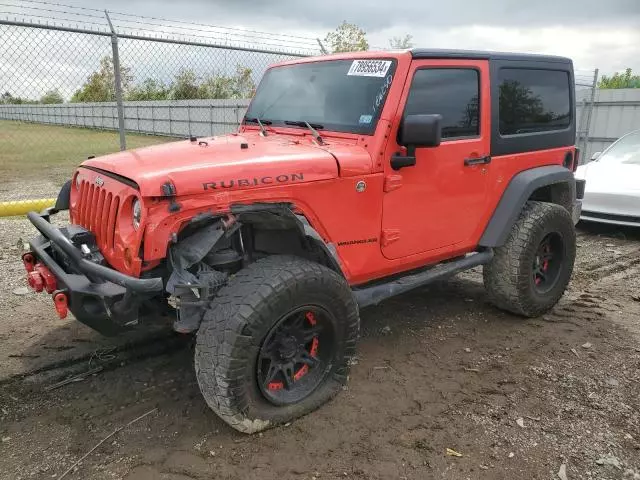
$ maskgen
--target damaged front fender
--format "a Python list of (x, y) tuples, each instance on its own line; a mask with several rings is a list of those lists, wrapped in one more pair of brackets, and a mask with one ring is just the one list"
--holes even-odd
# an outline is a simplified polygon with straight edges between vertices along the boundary
[(176, 300), (178, 314), (173, 328), (180, 332), (192, 332), (198, 329), (207, 308), (220, 288), (225, 285), (229, 276), (249, 264), (265, 256), (286, 254), (299, 256), (322, 264), (344, 276), (334, 245), (325, 242), (304, 216), (294, 213), (293, 205), (285, 203), (232, 204), (230, 215), (217, 217), (211, 214), (194, 218), (182, 238), (170, 247), (168, 258), (169, 277), (165, 287), (166, 292)]
[(259, 203), (255, 204), (236, 204), (231, 206), (231, 212), (244, 224), (253, 225), (257, 227), (272, 230), (295, 230), (308, 251), (318, 251), (323, 253), (322, 263), (344, 277), (343, 269), (334, 244), (326, 242), (303, 215), (294, 213), (294, 206), (289, 203)]

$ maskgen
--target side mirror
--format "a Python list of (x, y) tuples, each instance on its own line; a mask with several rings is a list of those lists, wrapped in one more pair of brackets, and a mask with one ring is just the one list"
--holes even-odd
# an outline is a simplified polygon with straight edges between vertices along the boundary
[(441, 126), (442, 116), (437, 114), (417, 114), (415, 115), (409, 115), (404, 118), (401, 125), (399, 143), (409, 149), (417, 147), (436, 147), (440, 145), (442, 128)]
[(603, 152), (598, 151), (593, 153), (590, 159), (590, 161), (593, 161), (598, 159), (602, 153)]
[(442, 116), (438, 114), (418, 114), (406, 116), (402, 121), (399, 132), (399, 138), (398, 143), (407, 148), (407, 156), (396, 154), (391, 159), (391, 167), (395, 170), (405, 167), (415, 165), (416, 161), (415, 156), (415, 149), (418, 147), (436, 147), (440, 145), (442, 128), (441, 124)]

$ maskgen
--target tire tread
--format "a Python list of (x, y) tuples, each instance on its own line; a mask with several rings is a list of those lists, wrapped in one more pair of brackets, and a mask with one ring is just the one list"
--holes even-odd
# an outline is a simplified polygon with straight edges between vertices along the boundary
[[(299, 284), (314, 282), (319, 289), (327, 289), (338, 294), (336, 300), (342, 302), (349, 313), (345, 319), (345, 340), (344, 357), (332, 379), (341, 385), (346, 381), (349, 359), (354, 356), (359, 329), (359, 318), (357, 305), (345, 280), (333, 271), (319, 264), (293, 256), (278, 255), (261, 259), (236, 273), (214, 298), (204, 316), (202, 324), (197, 336), (195, 361), (196, 375), (205, 400), (218, 416), (234, 428), (242, 432), (253, 433), (263, 429), (260, 422), (252, 422), (247, 416), (247, 404), (245, 366), (250, 357), (250, 353), (257, 345), (260, 326), (271, 324), (276, 313), (274, 304), (278, 297), (285, 296), (291, 304), (295, 304), (295, 295)], [(320, 406), (326, 399), (296, 413), (290, 419), (303, 415)], [(275, 420), (269, 427), (284, 422)], [(341, 388), (335, 388), (331, 395), (335, 395)]]
[[(575, 257), (575, 234), (571, 217), (565, 208), (555, 204), (536, 201), (527, 202), (504, 245), (495, 249), (494, 257), (490, 263), (484, 266), (483, 271), (484, 284), (490, 299), (498, 308), (526, 317), (534, 317), (543, 314), (555, 305), (563, 295), (571, 275)], [(532, 245), (532, 239), (550, 222), (560, 222), (566, 226), (570, 225), (571, 237), (563, 239), (568, 243), (569, 258), (566, 259), (569, 273), (561, 288), (552, 289), (552, 295), (542, 302), (528, 294), (528, 287), (530, 280), (526, 265), (526, 260), (531, 249), (538, 245)]]

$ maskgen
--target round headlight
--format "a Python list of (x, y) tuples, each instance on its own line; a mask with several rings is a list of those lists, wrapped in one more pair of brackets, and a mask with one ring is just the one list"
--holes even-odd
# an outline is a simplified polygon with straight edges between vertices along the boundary
[(132, 213), (133, 211), (132, 221), (134, 229), (137, 230), (139, 229), (141, 220), (142, 212), (142, 208), (139, 199), (134, 199), (132, 206)]

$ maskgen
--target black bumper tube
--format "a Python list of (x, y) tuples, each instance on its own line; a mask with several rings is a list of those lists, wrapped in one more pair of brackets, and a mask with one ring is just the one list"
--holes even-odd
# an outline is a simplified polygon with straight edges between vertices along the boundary
[(83, 258), (82, 254), (73, 244), (70, 240), (66, 237), (56, 228), (35, 212), (31, 212), (26, 216), (41, 234), (59, 247), (67, 256), (78, 270), (87, 276), (88, 279), (97, 283), (108, 281), (114, 283), (123, 287), (130, 291), (143, 294), (148, 294), (163, 291), (163, 282), (161, 278), (141, 279), (123, 274), (118, 271), (92, 262)]

